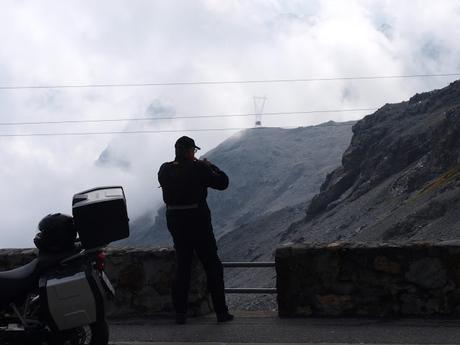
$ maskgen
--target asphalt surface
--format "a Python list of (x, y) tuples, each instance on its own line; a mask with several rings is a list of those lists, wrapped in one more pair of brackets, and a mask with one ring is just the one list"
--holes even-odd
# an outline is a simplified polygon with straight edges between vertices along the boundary
[(183, 325), (175, 325), (172, 319), (164, 318), (138, 319), (111, 321), (110, 325), (111, 339), (111, 344), (118, 345), (184, 345), (195, 344), (199, 345), (254, 344), (262, 345), (285, 344), (293, 345), (298, 344), (398, 344), (460, 344), (460, 320), (426, 319), (325, 319), (312, 318), (296, 319), (280, 319), (274, 314), (237, 313), (234, 321), (226, 323), (218, 324), (213, 316), (200, 317), (188, 319), (187, 324)]

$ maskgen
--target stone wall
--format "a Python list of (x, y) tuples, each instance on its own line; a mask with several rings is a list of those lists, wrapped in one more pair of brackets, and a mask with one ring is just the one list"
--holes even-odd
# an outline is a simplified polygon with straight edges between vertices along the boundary
[[(117, 292), (117, 296), (111, 312), (111, 316), (125, 316), (131, 314), (137, 316), (157, 315), (163, 313), (173, 313), (173, 308), (170, 293), (171, 285), (175, 264), (175, 254), (172, 248), (125, 248), (109, 249), (106, 270)], [(205, 273), (196, 258), (193, 263), (191, 287), (189, 298), (189, 312), (194, 315), (200, 315), (211, 311), (211, 306), (207, 293)]]
[[(137, 317), (173, 313), (173, 308), (170, 296), (171, 280), (174, 269), (174, 250), (170, 248), (118, 248), (108, 250), (106, 262), (106, 271), (116, 291), (116, 297), (109, 310), (109, 316), (116, 317), (136, 316)], [(212, 310), (206, 290), (206, 281), (204, 273), (198, 260), (194, 260), (190, 296), (190, 313), (196, 315), (204, 314)], [(0, 271), (12, 269), (30, 262), (36, 255), (36, 249), (0, 249)]]
[(288, 245), (279, 248), (276, 252), (278, 298), (279, 313), (280, 317), (330, 316), (460, 316), (460, 241), (435, 243), (421, 242), (401, 245), (386, 243), (342, 243), (338, 242), (327, 245), (304, 244)]

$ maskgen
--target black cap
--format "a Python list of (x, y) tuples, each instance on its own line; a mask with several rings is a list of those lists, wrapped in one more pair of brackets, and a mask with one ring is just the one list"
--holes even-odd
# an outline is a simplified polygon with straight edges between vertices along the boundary
[(190, 148), (195, 148), (199, 150), (200, 150), (200, 147), (196, 146), (194, 140), (191, 138), (186, 136), (182, 136), (176, 141), (175, 145), (176, 149), (177, 147)]

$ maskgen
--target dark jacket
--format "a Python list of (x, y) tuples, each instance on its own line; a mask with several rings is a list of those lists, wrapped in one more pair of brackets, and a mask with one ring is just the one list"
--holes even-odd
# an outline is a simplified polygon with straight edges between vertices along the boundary
[(227, 175), (217, 167), (211, 164), (207, 164), (199, 160), (189, 161), (191, 160), (174, 160), (176, 161), (164, 163), (160, 168), (158, 175), (158, 179), (163, 191), (163, 200), (169, 206), (176, 206), (196, 204), (202, 206), (206, 206), (207, 188), (209, 187), (214, 189), (223, 190), (227, 188), (229, 184), (229, 180)]

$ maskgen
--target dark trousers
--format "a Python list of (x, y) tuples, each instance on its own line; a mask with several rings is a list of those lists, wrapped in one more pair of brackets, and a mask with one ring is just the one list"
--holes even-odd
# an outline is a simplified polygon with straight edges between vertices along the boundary
[(176, 271), (172, 288), (172, 297), (176, 313), (187, 313), (188, 295), (190, 287), (191, 273), (191, 265), (194, 252), (196, 253), (204, 268), (207, 278), (207, 286), (212, 298), (214, 309), (216, 313), (222, 313), (228, 310), (226, 305), (224, 289), (223, 267), (217, 252), (217, 247), (212, 227), (209, 209), (205, 208), (201, 209), (167, 211), (166, 216), (168, 229), (172, 235), (176, 252)]

